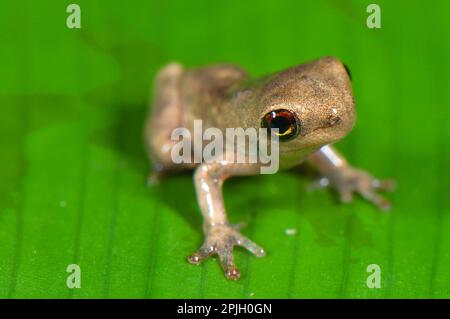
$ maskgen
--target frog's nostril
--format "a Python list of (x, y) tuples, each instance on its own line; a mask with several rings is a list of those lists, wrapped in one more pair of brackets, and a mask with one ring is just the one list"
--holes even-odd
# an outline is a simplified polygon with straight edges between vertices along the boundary
[(344, 63), (343, 64), (343, 65), (346, 71), (348, 76), (349, 76), (350, 80), (352, 80), (352, 78), (350, 70), (348, 66)]

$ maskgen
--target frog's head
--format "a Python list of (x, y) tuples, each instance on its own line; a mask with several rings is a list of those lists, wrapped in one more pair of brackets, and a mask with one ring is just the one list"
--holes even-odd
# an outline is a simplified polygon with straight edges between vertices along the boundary
[(347, 67), (336, 58), (326, 57), (282, 72), (269, 77), (259, 92), (259, 101), (260, 123), (262, 127), (273, 128), (278, 128), (280, 159), (289, 162), (294, 162), (302, 159), (310, 153), (324, 145), (338, 141), (346, 135), (353, 127), (355, 116), (353, 94), (352, 96), (350, 74)]

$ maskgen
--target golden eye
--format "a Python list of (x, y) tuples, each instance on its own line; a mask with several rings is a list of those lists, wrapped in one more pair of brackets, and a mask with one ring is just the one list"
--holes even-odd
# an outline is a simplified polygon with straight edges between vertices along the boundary
[(295, 114), (288, 110), (284, 109), (279, 109), (270, 112), (265, 115), (262, 120), (262, 127), (271, 129), (276, 128), (278, 129), (278, 134), (280, 141), (286, 141), (291, 139), (295, 137), (300, 131), (300, 123)]

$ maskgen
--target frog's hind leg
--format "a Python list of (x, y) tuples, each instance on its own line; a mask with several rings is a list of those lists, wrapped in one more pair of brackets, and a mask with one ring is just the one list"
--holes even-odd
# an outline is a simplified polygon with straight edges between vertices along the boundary
[(186, 168), (184, 163), (181, 168), (179, 164), (175, 164), (171, 157), (171, 151), (172, 147), (175, 142), (171, 140), (172, 131), (176, 128), (181, 127), (181, 116), (180, 87), (180, 80), (184, 71), (182, 66), (177, 63), (171, 63), (161, 69), (155, 79), (154, 94), (150, 116), (147, 121), (145, 129), (145, 136), (147, 152), (152, 163), (152, 171), (147, 182), (151, 184), (157, 182), (166, 172), (182, 168)]

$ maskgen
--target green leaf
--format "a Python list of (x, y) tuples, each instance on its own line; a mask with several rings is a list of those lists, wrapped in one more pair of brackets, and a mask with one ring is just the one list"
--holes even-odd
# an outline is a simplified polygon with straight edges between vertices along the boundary
[[(81, 8), (82, 29), (68, 29), (64, 23), (67, 16), (64, 3), (25, 0), (3, 2), (0, 13), (1, 42), (0, 47), (0, 147), (0, 298), (383, 298), (449, 298), (450, 261), (449, 96), (449, 1), (411, 3), (407, 1), (380, 1), (382, 29), (367, 29), (366, 24), (368, 1), (215, 1), (77, 1)], [(343, 60), (351, 69), (359, 119), (352, 133), (337, 145), (353, 165), (367, 169), (378, 177), (395, 177), (399, 187), (390, 197), (395, 207), (385, 215), (359, 198), (349, 205), (338, 204), (334, 195), (325, 191), (306, 193), (307, 178), (288, 171), (276, 175), (231, 179), (225, 186), (224, 195), (231, 222), (247, 222), (244, 233), (266, 249), (268, 255), (260, 260), (239, 249), (234, 253), (243, 278), (235, 283), (225, 280), (217, 260), (211, 259), (200, 266), (189, 265), (185, 258), (202, 244), (201, 220), (190, 173), (171, 177), (152, 189), (145, 186), (148, 164), (142, 141), (142, 129), (148, 109), (150, 88), (157, 69), (174, 59), (189, 67), (221, 62), (237, 63), (257, 76), (326, 55), (333, 55)], [(66, 284), (68, 264), (81, 265), (81, 289), (69, 289)], [(366, 284), (368, 264), (381, 266), (381, 289), (369, 289)], [(297, 230), (295, 235), (286, 235), (287, 229)]]

